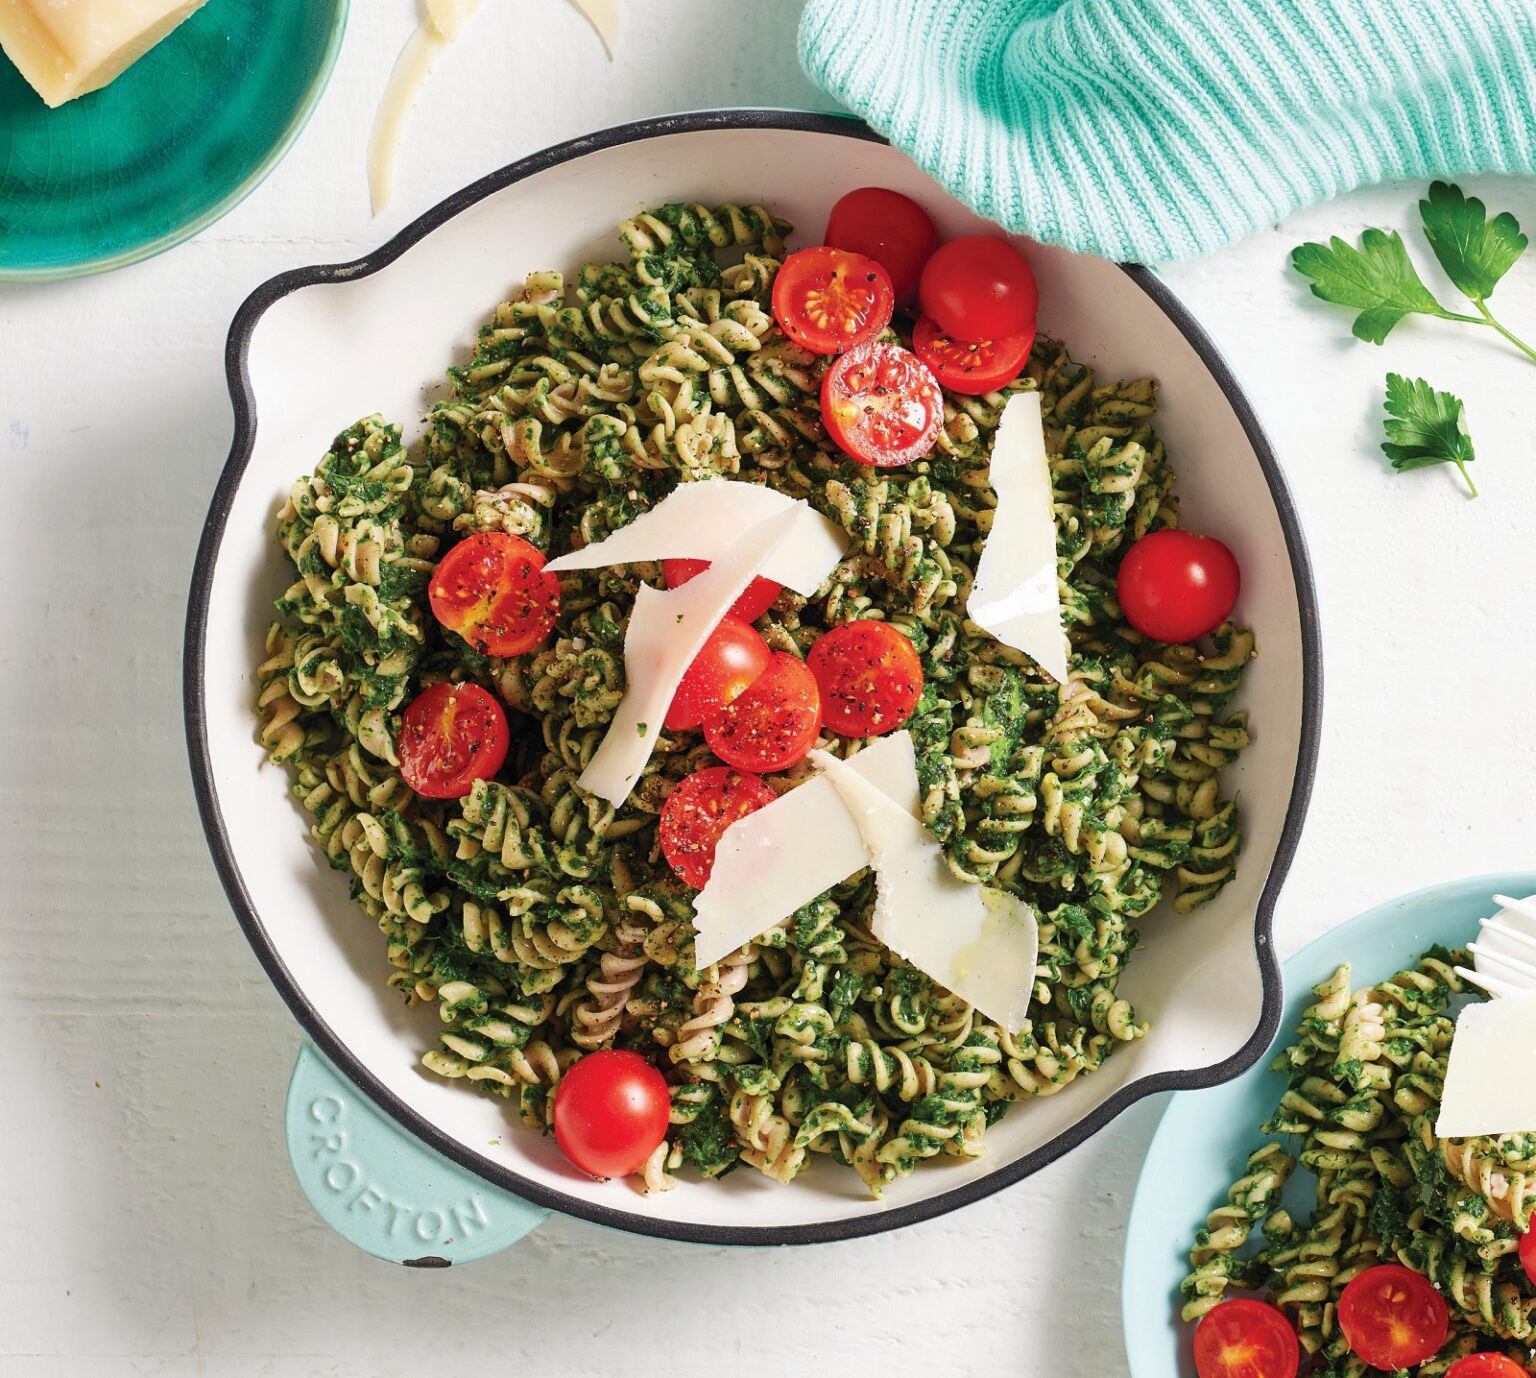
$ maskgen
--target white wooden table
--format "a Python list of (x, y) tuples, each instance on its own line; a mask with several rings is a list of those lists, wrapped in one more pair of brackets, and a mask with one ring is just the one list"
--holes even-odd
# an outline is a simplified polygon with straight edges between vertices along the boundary
[[(280, 1136), (280, 1107), (298, 1033), (227, 912), (195, 817), (182, 741), (179, 681), (182, 610), (193, 550), (232, 427), (221, 365), (225, 325), (251, 287), (282, 268), (357, 255), (455, 187), (512, 158), (597, 127), (684, 107), (829, 104), (799, 73), (792, 47), (798, 0), (623, 0), (629, 25), (615, 66), (563, 0), (493, 0), (428, 92), (409, 131), (395, 208), (370, 218), (362, 164), (372, 101), (412, 20), (409, 0), (362, 0), (317, 118), (274, 177), (224, 222), (169, 255), (107, 277), (0, 291), (0, 1005), (0, 1368), (5, 1377), (499, 1373), (665, 1375), (872, 1370), (876, 1355), (956, 1375), (1094, 1378), (1125, 1373), (1119, 1326), (1119, 1254), (1128, 1199), (1159, 1105), (1142, 1104), (1069, 1159), (985, 1203), (896, 1235), (793, 1252), (733, 1251), (656, 1243), (557, 1218), (509, 1255), (447, 1274), (397, 1270), (358, 1254), (317, 1223), (292, 1182)], [(1312, 819), (1279, 919), (1284, 952), (1375, 901), (1440, 878), (1532, 862), (1535, 777), (1536, 374), (1485, 333), (1441, 323), (1405, 324), (1382, 350), (1350, 340), (1347, 313), (1312, 302), (1285, 263), (1295, 242), (1373, 224), (1410, 225), (1417, 186), (1358, 193), (1167, 276), (1227, 351), (1270, 429), (1304, 513), (1323, 597), (1328, 721)], [(1467, 398), (1483, 499), (1469, 503), (1449, 471), (1393, 476), (1375, 448), (1384, 371), (1422, 373)], [(1536, 336), (1536, 255), (1499, 292), (1507, 318)], [(1536, 230), (1536, 184), (1473, 178), (1468, 185)]]

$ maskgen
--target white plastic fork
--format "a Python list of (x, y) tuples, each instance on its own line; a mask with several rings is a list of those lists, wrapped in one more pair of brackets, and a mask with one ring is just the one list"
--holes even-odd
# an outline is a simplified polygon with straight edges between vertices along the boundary
[(1520, 899), (1496, 894), (1493, 901), (1501, 907), (1496, 914), (1480, 920), (1479, 940), (1467, 945), (1474, 958), (1475, 969), (1456, 968), (1458, 974), (1495, 997), (1536, 993), (1536, 896)]

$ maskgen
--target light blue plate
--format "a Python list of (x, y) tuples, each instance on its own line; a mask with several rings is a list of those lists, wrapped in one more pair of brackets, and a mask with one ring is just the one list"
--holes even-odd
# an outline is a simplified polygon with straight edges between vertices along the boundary
[[(1285, 1074), (1268, 1070), (1268, 1056), (1236, 1080), (1213, 1089), (1175, 1094), (1163, 1115), (1142, 1168), (1128, 1226), (1122, 1281), (1122, 1309), (1126, 1348), (1132, 1378), (1194, 1378), (1190, 1344), (1194, 1327), (1180, 1322), (1178, 1287), (1188, 1270), (1186, 1257), (1193, 1234), (1242, 1172), (1247, 1156), (1265, 1140), (1259, 1129), (1285, 1090)], [(1493, 894), (1536, 894), (1536, 871), (1515, 871), (1444, 883), (1395, 899), (1355, 917), (1302, 950), (1285, 964), (1286, 1011), (1276, 1043), (1287, 1045), (1316, 985), (1346, 960), (1353, 964), (1356, 982), (1383, 978), (1409, 965), (1434, 943), (1457, 947), (1476, 936), (1478, 918), (1493, 912)]]

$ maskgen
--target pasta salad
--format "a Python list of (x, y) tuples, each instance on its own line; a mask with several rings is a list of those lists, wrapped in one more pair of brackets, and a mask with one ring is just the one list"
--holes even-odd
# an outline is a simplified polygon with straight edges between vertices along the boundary
[[(1199, 1378), (1293, 1378), (1299, 1370), (1342, 1378), (1386, 1372), (1429, 1378), (1524, 1378), (1536, 1335), (1536, 1133), (1450, 1134), (1444, 1116), (1458, 1023), (1454, 1007), (1470, 995), (1467, 951), (1432, 948), (1414, 966), (1371, 984), (1357, 985), (1347, 964), (1315, 988), (1292, 1043), (1272, 1064), (1286, 1074), (1287, 1088), (1262, 1130), (1271, 1139), (1250, 1154), (1243, 1173), (1197, 1233), (1182, 1290), (1184, 1320), (1198, 1322), (1193, 1341)], [(1519, 1068), (1508, 1059), (1491, 1073), (1503, 1078)]]
[[(935, 242), (926, 214), (898, 194), (865, 188), (840, 202), (824, 244), (788, 254), (789, 225), (761, 205), (667, 204), (623, 222), (621, 260), (534, 274), (490, 315), (414, 444), (380, 415), (350, 425), (281, 505), (275, 532), (294, 569), (258, 671), (261, 743), (289, 771), (316, 844), (383, 935), (391, 988), (441, 1019), (423, 1069), (504, 1099), (527, 1126), (551, 1131), (583, 1170), (663, 1190), (683, 1168), (712, 1180), (744, 1164), (786, 1184), (820, 1156), (851, 1167), (874, 1195), (930, 1157), (980, 1154), (986, 1129), (1017, 1101), (1055, 1094), (1147, 1030), (1117, 987), (1150, 910), (1168, 898), (1168, 923), (1210, 900), (1233, 877), (1242, 833), (1222, 775), (1249, 740), (1245, 713), (1230, 708), (1254, 638), (1228, 619), (1238, 575), (1225, 546), (1179, 531), (1173, 470), (1154, 429), (1153, 380), (1103, 381), (1035, 327), (1034, 283), (1025, 258), (1003, 240)], [(976, 932), (1025, 954), (1017, 1017), (982, 1010), (950, 987), (981, 979), (959, 952), (939, 978), (902, 944), (875, 842), (847, 871), (718, 959), (696, 965), (696, 906), (732, 836), (822, 780), (851, 800), (877, 745), (913, 777), (904, 814), (939, 861), (922, 883), (961, 911), (984, 892), (990, 905)], [(1000, 506), (1003, 413), (1033, 406), (1050, 634), (1027, 652), (973, 598)], [(703, 485), (794, 510), (721, 540), (722, 521), (691, 523), (699, 548), (573, 568), (620, 533), (632, 544), (677, 493)], [(682, 596), (717, 610), (685, 646), (640, 632)], [(670, 657), (687, 673), (648, 685), (663, 713), (641, 710), (639, 677)]]

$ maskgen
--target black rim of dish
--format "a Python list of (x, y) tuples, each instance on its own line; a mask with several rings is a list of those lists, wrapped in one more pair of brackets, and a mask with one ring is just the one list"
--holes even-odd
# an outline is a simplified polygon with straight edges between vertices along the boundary
[(213, 779), (204, 702), (204, 652), (212, 581), (230, 509), (252, 451), (257, 415), (247, 370), (247, 349), (258, 321), (277, 300), (306, 286), (348, 280), (376, 273), (458, 213), (529, 176), (595, 151), (678, 133), (748, 129), (797, 130), (883, 143), (879, 135), (852, 117), (772, 109), (742, 109), (685, 113), (618, 126), (548, 148), (487, 175), (438, 204), (373, 253), (350, 263), (302, 268), (278, 275), (258, 287), (235, 314), (226, 345), (226, 370), (235, 423), (231, 450), (214, 493), (196, 558), (185, 628), (183, 678), (185, 726), (195, 791), (207, 840), (229, 902), (264, 970), (308, 1036), (360, 1091), (408, 1131), (451, 1160), (491, 1183), (539, 1206), (629, 1232), (698, 1243), (754, 1245), (819, 1243), (872, 1235), (945, 1214), (1023, 1179), (1076, 1148), (1139, 1100), (1156, 1092), (1200, 1089), (1230, 1080), (1257, 1061), (1276, 1034), (1283, 1004), (1282, 978), (1272, 943), (1272, 913), (1297, 848), (1310, 798), (1319, 745), (1322, 693), (1321, 646), (1316, 591), (1300, 520), (1272, 447), (1235, 377), (1207, 334), (1165, 284), (1145, 268), (1122, 264), (1122, 271), (1151, 298), (1193, 347), (1224, 393), (1257, 456), (1280, 521), (1298, 598), (1302, 652), (1302, 717), (1296, 769), (1281, 835), (1255, 914), (1255, 951), (1261, 974), (1262, 997), (1259, 1023), (1238, 1053), (1208, 1068), (1160, 1073), (1131, 1082), (1047, 1144), (976, 1179), (923, 1200), (835, 1220), (784, 1226), (724, 1226), (652, 1217), (593, 1203), (532, 1181), (466, 1149), (389, 1091), (326, 1023), (287, 971), (250, 899), (231, 848)]

